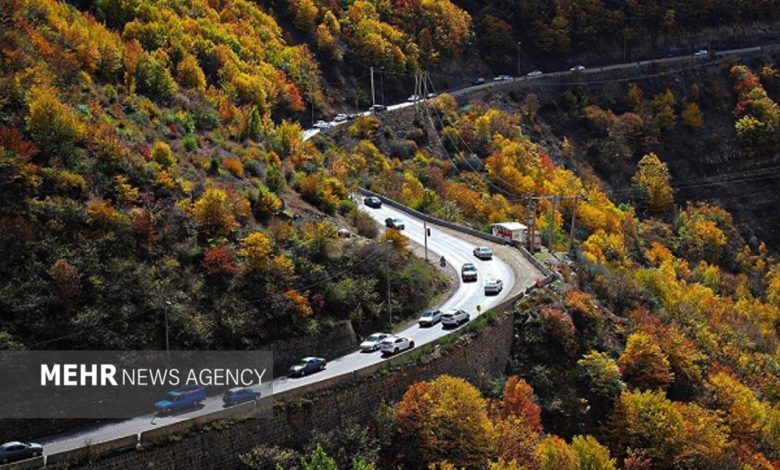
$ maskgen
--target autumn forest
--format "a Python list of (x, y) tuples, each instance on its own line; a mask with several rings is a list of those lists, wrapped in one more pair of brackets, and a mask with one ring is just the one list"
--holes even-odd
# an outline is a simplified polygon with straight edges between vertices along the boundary
[[(423, 259), (398, 231), (381, 231), (352, 196), (361, 186), (437, 218), (487, 232), (493, 222), (533, 220), (542, 244), (560, 258), (557, 282), (519, 300), (512, 310), (515, 337), (505, 373), (479, 385), (447, 375), (412, 385), (398, 403), (381, 404), (371, 422), (346, 422), (340, 429), (314, 430), (305, 447), (261, 446), (235, 457), (242, 468), (375, 469), (772, 469), (780, 467), (780, 263), (777, 256), (776, 163), (780, 150), (780, 74), (777, 54), (713, 61), (705, 67), (629, 79), (464, 96), (442, 92), (421, 108), (360, 116), (312, 139), (303, 139), (303, 130), (340, 112), (362, 112), (370, 106), (367, 66), (383, 70), (388, 105), (412, 95), (415, 73), (429, 70), (439, 90), (471, 82), (475, 77), (451, 78), (452, 70), (475, 70), (485, 75), (571, 61), (583, 50), (599, 51), (616, 62), (648, 41), (665, 56), (669, 39), (709, 38), (724, 27), (748, 33), (779, 21), (777, 0), (629, 0), (343, 0), (3, 0), (0, 15), (0, 349), (160, 349), (164, 344), (163, 312), (177, 349), (244, 350), (320, 334), (347, 320), (361, 337), (385, 327), (388, 304), (399, 324), (410, 321), (449, 291), (454, 281)], [(739, 210), (745, 188), (760, 190), (765, 206)], [(708, 186), (713, 162), (725, 169), (716, 186)]]

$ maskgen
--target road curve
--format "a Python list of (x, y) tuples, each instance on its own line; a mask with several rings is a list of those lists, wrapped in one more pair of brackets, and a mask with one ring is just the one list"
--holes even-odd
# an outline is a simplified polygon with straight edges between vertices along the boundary
[[(478, 282), (462, 283), (458, 277), (458, 285), (450, 297), (438, 307), (442, 309), (457, 308), (463, 309), (471, 314), (472, 320), (483, 312), (500, 303), (513, 291), (527, 287), (542, 275), (527, 263), (507, 262), (497, 257), (489, 261), (482, 261), (473, 256), (472, 252), (478, 241), (472, 237), (430, 225), (431, 235), (428, 240), (428, 247), (434, 261), (443, 256), (459, 272), (461, 265), (468, 262), (474, 263), (478, 271)], [(47, 437), (35, 440), (45, 446), (45, 451), (47, 455), (83, 447), (88, 443), (93, 445), (98, 443), (139, 433), (177, 422), (189, 420), (222, 409), (221, 395), (208, 398), (200, 408), (165, 417), (157, 417), (153, 414)], [(295, 388), (353, 372), (385, 360), (380, 353), (362, 353), (357, 351), (329, 362), (326, 370), (306, 377), (292, 379), (284, 377), (273, 381), (273, 394), (278, 395)], [(360, 204), (361, 208), (383, 226), (385, 218), (396, 217), (405, 221), (405, 229), (402, 233), (414, 243), (422, 245), (424, 241), (423, 222), (397, 209), (384, 205), (379, 209), (372, 209)], [(443, 329), (440, 324), (429, 328), (421, 328), (415, 324), (396, 333), (413, 339), (417, 347), (431, 342), (452, 331)], [(506, 286), (500, 295), (484, 296), (484, 285), (487, 279), (501, 279)], [(516, 286), (516, 279), (520, 279), (523, 286)], [(310, 355), (319, 355), (320, 351), (312, 351)], [(267, 389), (263, 395), (268, 396), (271, 390)]]

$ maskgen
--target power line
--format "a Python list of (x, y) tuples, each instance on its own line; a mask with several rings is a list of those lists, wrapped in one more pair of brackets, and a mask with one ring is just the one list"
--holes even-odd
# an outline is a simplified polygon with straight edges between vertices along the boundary
[[(780, 178), (780, 166), (776, 166), (759, 169), (729, 173), (708, 177), (685, 179), (679, 179), (671, 178), (670, 185), (676, 190), (686, 190), (725, 184), (767, 180), (771, 179)], [(618, 195), (629, 194), (635, 192), (637, 188), (624, 188), (611, 191), (612, 195)], [(656, 173), (647, 173), (648, 176), (668, 176), (668, 174), (660, 172)]]
[[(528, 198), (519, 199), (512, 193), (494, 184), (470, 163), (467, 158), (463, 157), (464, 161), (471, 170), (483, 181), (490, 187), (503, 194), (512, 202), (520, 202), (527, 203)], [(459, 139), (464, 145), (469, 154), (476, 155), (458, 131), (457, 135)], [(439, 112), (435, 109), (433, 110), (442, 129), (444, 128), (445, 124), (442, 117)], [(424, 79), (429, 83), (434, 93), (436, 93), (435, 86), (426, 72)], [(424, 106), (427, 114), (430, 118), (430, 106), (425, 96)], [(441, 142), (440, 134), (435, 125), (431, 122), (434, 133), (437, 135), (439, 142)], [(452, 136), (448, 135), (450, 142), (457, 148), (457, 144), (452, 138)], [(442, 145), (442, 149), (449, 158), (448, 150)], [(510, 184), (497, 176), (501, 181), (510, 186)], [(460, 172), (457, 167), (457, 163), (453, 162), (457, 170)]]

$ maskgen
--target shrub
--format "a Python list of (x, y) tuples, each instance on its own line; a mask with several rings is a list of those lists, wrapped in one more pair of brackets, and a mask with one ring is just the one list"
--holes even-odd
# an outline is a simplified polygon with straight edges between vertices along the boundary
[(357, 228), (357, 233), (361, 236), (373, 239), (377, 237), (379, 231), (376, 223), (371, 216), (361, 211), (356, 211), (353, 219), (356, 230)]
[(161, 166), (167, 168), (173, 165), (176, 161), (172, 154), (171, 148), (164, 142), (159, 141), (154, 144), (151, 155), (153, 160)]
[(353, 211), (357, 210), (355, 202), (349, 199), (344, 199), (338, 202), (338, 214), (345, 215), (350, 213)]
[(222, 162), (222, 166), (230, 172), (234, 176), (238, 178), (243, 178), (244, 174), (244, 169), (243, 165), (239, 159), (235, 158), (225, 158)]
[(185, 148), (189, 151), (194, 151), (199, 147), (198, 144), (197, 139), (192, 135), (188, 135), (183, 138), (183, 142), (182, 142)]

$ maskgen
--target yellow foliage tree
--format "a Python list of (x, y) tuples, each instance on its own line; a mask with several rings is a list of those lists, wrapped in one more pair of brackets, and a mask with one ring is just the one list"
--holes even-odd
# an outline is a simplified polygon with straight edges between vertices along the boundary
[(552, 435), (544, 439), (538, 446), (536, 452), (540, 470), (579, 470), (580, 466), (579, 456), (564, 440), (556, 436)]
[(669, 211), (672, 207), (674, 203), (671, 186), (669, 182), (669, 174), (667, 165), (661, 161), (656, 154), (651, 153), (644, 156), (640, 161), (632, 180), (637, 189), (644, 208), (648, 213), (655, 214), (662, 214)]
[(395, 410), (395, 415), (400, 442), (415, 446), (405, 448), (411, 453), (418, 453), (419, 463), (428, 464), (436, 462), (448, 461), (458, 468), (480, 468), (487, 462), (491, 452), (494, 435), (493, 426), (487, 414), (487, 403), (478, 390), (463, 379), (443, 375), (432, 381), (416, 383), (409, 388)]
[(697, 129), (703, 125), (703, 114), (700, 108), (696, 102), (689, 102), (684, 108), (682, 112), (682, 116), (684, 124), (689, 127), (693, 129)]
[(205, 90), (206, 84), (206, 78), (204, 73), (194, 56), (188, 54), (180, 61), (177, 67), (177, 82), (185, 87), (200, 90)]
[(227, 236), (234, 232), (238, 225), (231, 202), (227, 194), (224, 190), (217, 188), (211, 188), (206, 190), (199, 200), (195, 204), (192, 210), (193, 215), (198, 225), (199, 229), (204, 236)]
[(26, 123), (27, 128), (34, 143), (50, 157), (70, 155), (74, 146), (83, 140), (86, 130), (85, 126), (82, 120), (71, 108), (60, 101), (54, 89), (48, 88), (33, 88), (29, 102), (29, 110)]
[(642, 389), (653, 389), (657, 388), (666, 389), (673, 379), (673, 375), (670, 370), (669, 360), (656, 342), (648, 335), (641, 333), (634, 333), (629, 336), (625, 350), (618, 360), (623, 372), (623, 377), (626, 382), (635, 387)]
[(252, 271), (260, 271), (265, 269), (268, 265), (271, 259), (271, 255), (273, 250), (270, 239), (262, 232), (254, 232), (241, 240), (241, 247), (239, 254), (244, 260), (247, 270)]

